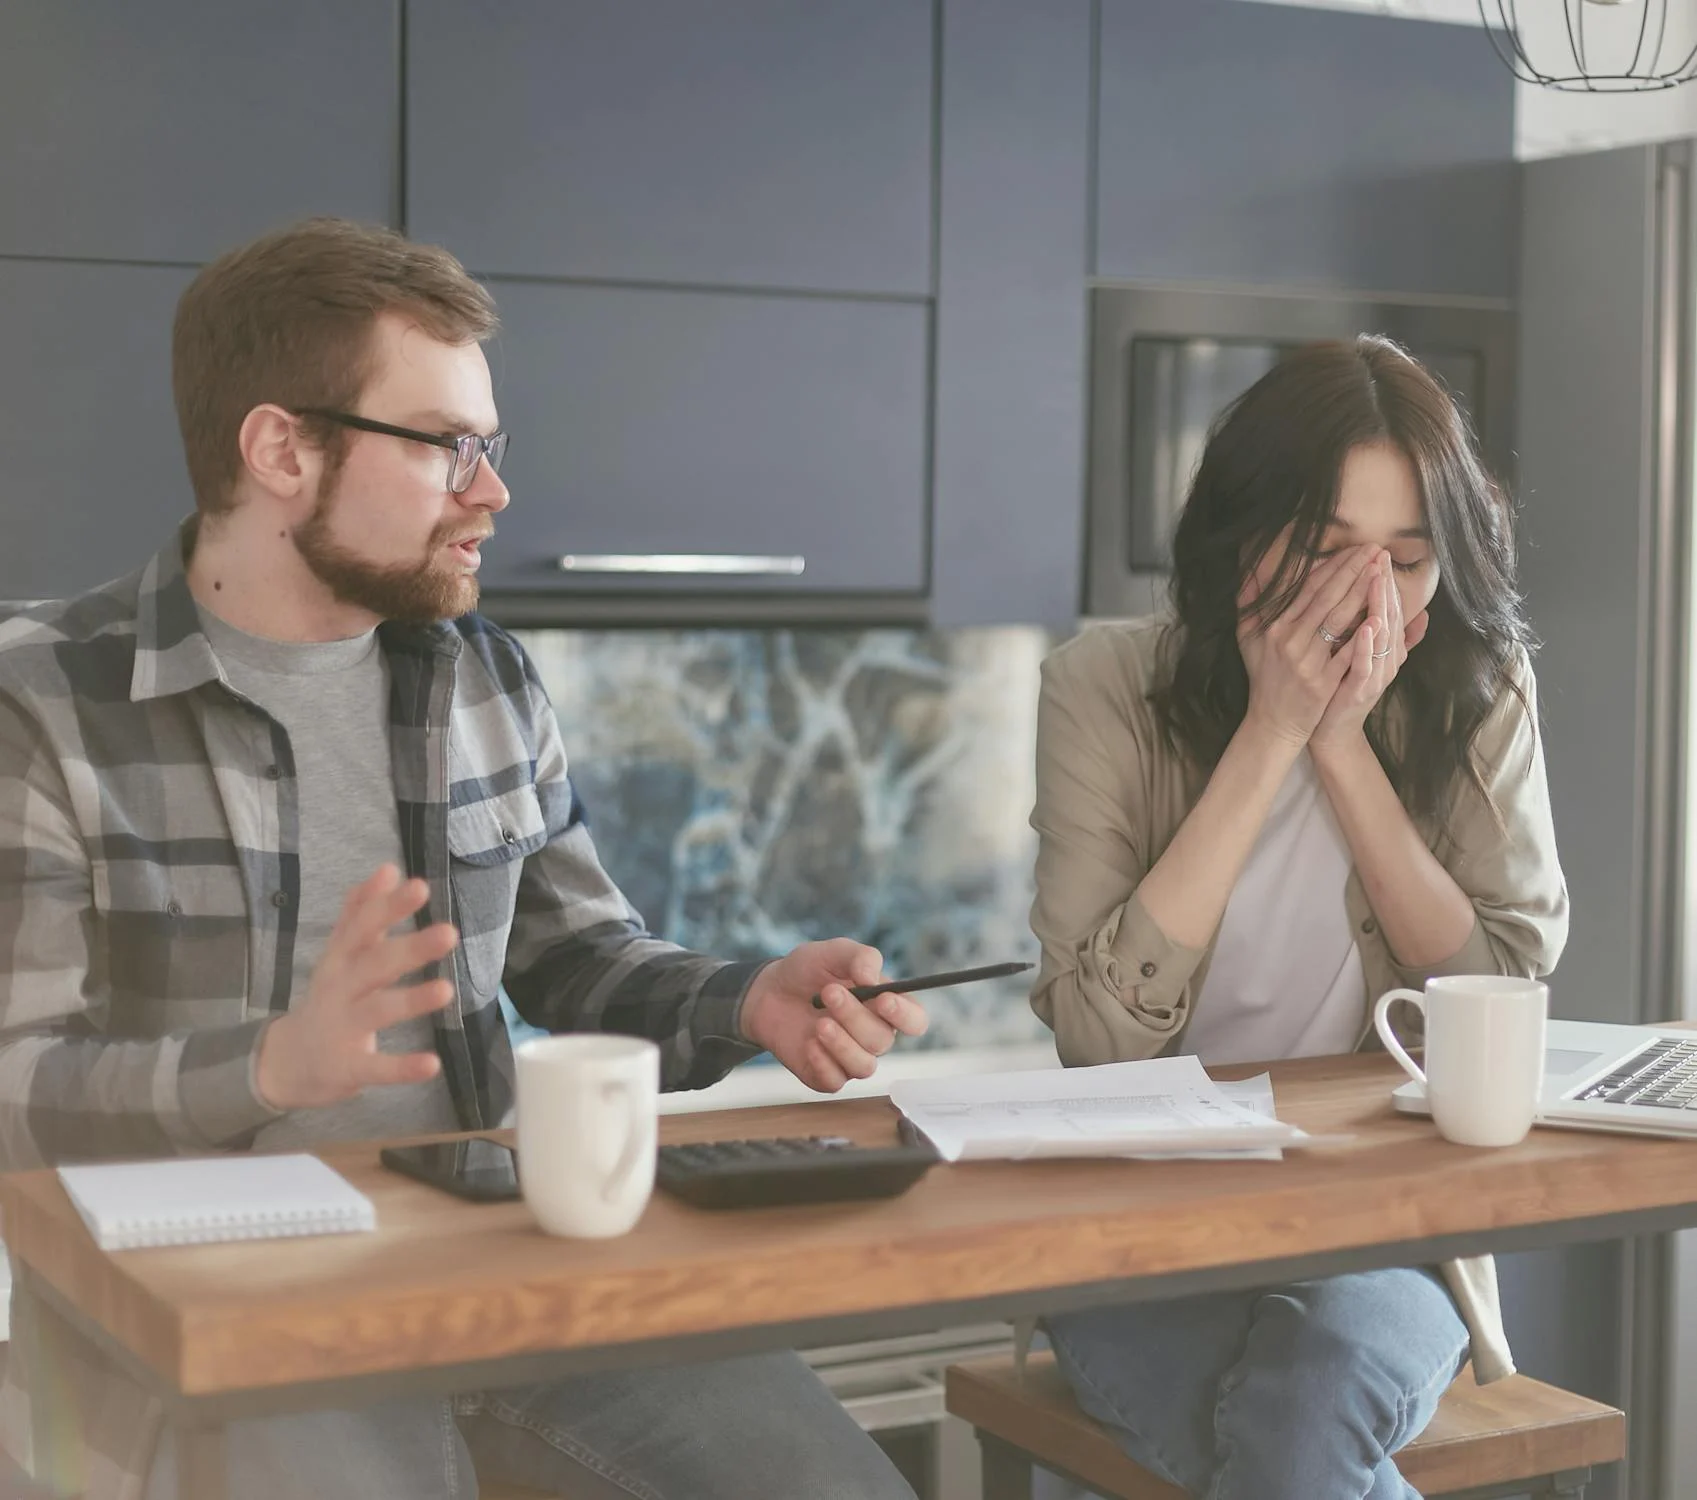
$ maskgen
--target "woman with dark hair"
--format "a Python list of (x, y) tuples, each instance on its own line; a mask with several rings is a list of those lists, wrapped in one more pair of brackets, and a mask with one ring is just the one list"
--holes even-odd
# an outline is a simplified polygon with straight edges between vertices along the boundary
[[(1567, 937), (1567, 895), (1555, 848), (1507, 510), (1451, 398), (1423, 368), (1387, 339), (1306, 347), (1278, 365), (1226, 410), (1212, 432), (1176, 533), (1170, 616), (1089, 630), (1045, 662), (1038, 732), (1036, 929), (1044, 960), (1032, 1001), (1069, 1066), (1192, 1052), (1208, 1064), (1337, 1053), (1373, 1044), (1369, 1000), (1440, 973), (1545, 974)], [(1207, 1500), (1404, 1500), (1414, 1494), (1388, 1457), (1418, 1433), (1469, 1356), (1482, 1383), (1512, 1372), (1489, 1259), (1054, 1316), (1046, 1326), (1077, 1399), (1145, 1466)]]

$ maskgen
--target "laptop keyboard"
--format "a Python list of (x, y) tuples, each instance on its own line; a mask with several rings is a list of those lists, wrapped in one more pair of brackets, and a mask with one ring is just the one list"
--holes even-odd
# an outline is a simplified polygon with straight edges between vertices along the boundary
[(1574, 1098), (1580, 1100), (1676, 1109), (1697, 1109), (1697, 1040), (1678, 1040), (1664, 1037), (1625, 1060), (1617, 1071), (1591, 1085)]

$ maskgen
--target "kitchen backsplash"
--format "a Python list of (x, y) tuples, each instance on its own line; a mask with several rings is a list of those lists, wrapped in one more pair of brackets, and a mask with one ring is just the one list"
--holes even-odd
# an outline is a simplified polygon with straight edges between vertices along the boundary
[[(892, 976), (1037, 955), (1028, 924), (1035, 837), (1029, 827), (1039, 664), (1054, 638), (1035, 628), (999, 628), (926, 633), (907, 630), (518, 631), (554, 701), (572, 771), (603, 862), (654, 931), (684, 945), (733, 958), (770, 955), (812, 938), (849, 934), (880, 947)], [(1029, 976), (942, 991), (927, 998), (934, 1023), (922, 1046), (950, 1047), (1026, 1042), (1047, 1036), (1027, 1002)]]

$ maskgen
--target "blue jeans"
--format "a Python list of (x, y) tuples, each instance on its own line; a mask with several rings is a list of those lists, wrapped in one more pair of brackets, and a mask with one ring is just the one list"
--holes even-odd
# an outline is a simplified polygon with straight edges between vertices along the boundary
[(1422, 1431), (1467, 1356), (1468, 1333), (1441, 1278), (1427, 1270), (1395, 1269), (1234, 1293), (1090, 1310), (1045, 1320), (1057, 1360), (1084, 1411), (1108, 1427), (1135, 1461), (1201, 1500), (1419, 1500), (1388, 1457)]
[[(234, 1422), (228, 1428), (229, 1493), (237, 1500), (476, 1500), (477, 1476), (586, 1500), (913, 1500), (913, 1493), (880, 1448), (864, 1434), (799, 1356), (775, 1353), (690, 1366), (580, 1376), (543, 1386), (444, 1400), (413, 1398), (352, 1411), (322, 1412)], [(176, 1500), (174, 1457), (168, 1433), (150, 1473), (147, 1500)]]

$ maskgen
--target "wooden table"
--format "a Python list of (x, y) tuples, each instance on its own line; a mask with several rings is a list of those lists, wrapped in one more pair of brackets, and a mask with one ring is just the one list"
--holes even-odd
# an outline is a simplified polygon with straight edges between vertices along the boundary
[[(1388, 1094), (1404, 1075), (1382, 1055), (1275, 1064), (1279, 1115), (1315, 1132), (1350, 1132), (1351, 1143), (1268, 1162), (1002, 1161), (936, 1168), (903, 1197), (868, 1203), (710, 1214), (657, 1194), (636, 1231), (615, 1241), (568, 1241), (541, 1234), (522, 1204), (471, 1205), (381, 1169), (374, 1144), (327, 1149), (323, 1156), (375, 1201), (380, 1228), (371, 1234), (103, 1254), (95, 1245), (50, 1170), (0, 1177), (0, 1216), (17, 1275), (161, 1397), (177, 1428), (185, 1488), (198, 1499), (223, 1496), (222, 1422), (237, 1416), (352, 1405), (396, 1395), (520, 1384), (577, 1371), (910, 1333), (989, 1319), (1697, 1225), (1697, 1143), (1541, 1129), (1513, 1149), (1475, 1150), (1442, 1142), (1428, 1121), (1394, 1114)], [(886, 1100), (862, 1100), (670, 1117), (661, 1123), (664, 1140), (833, 1132), (871, 1143), (893, 1138), (896, 1116)]]

